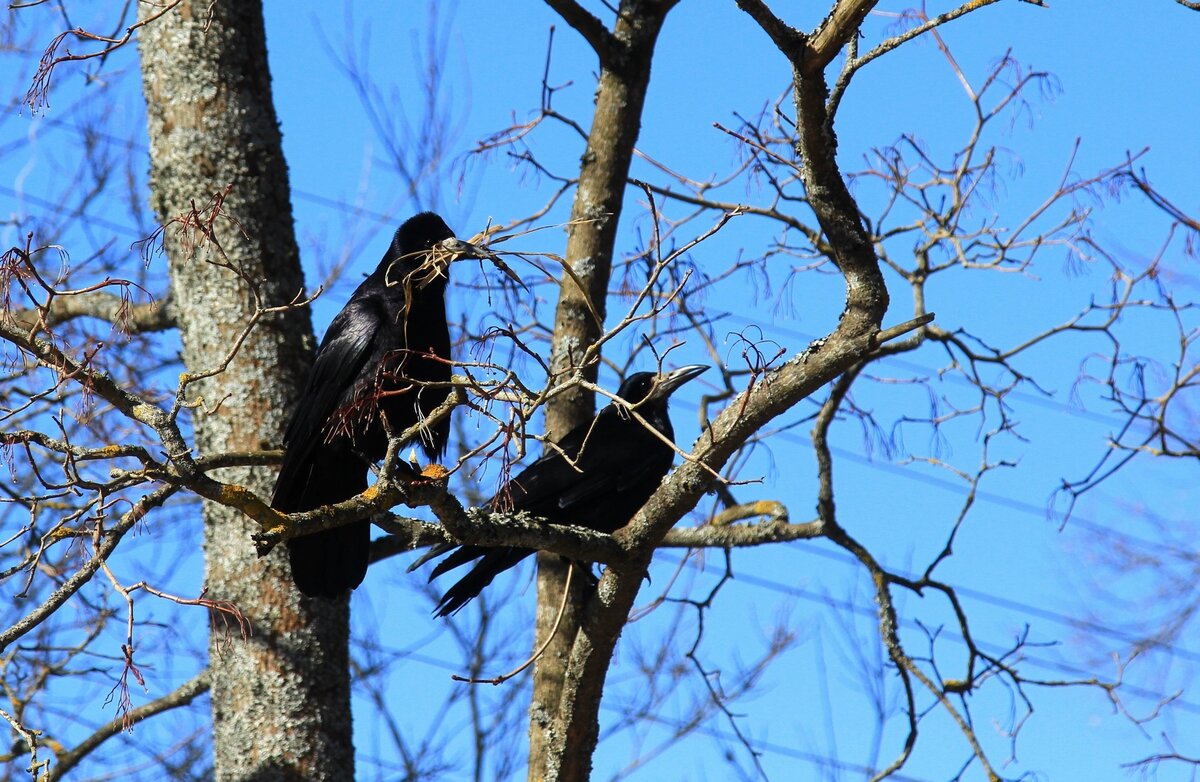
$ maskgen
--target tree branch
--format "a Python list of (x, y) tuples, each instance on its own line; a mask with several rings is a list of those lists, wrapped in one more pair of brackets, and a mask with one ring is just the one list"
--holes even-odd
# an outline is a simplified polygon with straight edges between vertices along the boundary
[(742, 548), (774, 543), (817, 538), (821, 536), (821, 525), (817, 520), (800, 524), (791, 524), (778, 519), (760, 523), (719, 527), (710, 525), (672, 529), (659, 544), (657, 548)]
[[(755, 18), (792, 62), (798, 130), (797, 149), (804, 164), (800, 171), (810, 204), (832, 249), (832, 258), (847, 282), (846, 308), (835, 331), (737, 396), (702, 434), (692, 451), (693, 457), (670, 475), (631, 522), (613, 536), (631, 553), (629, 562), (610, 565), (585, 610), (582, 626), (572, 647), (556, 722), (551, 733), (552, 754), (566, 765), (557, 778), (580, 778), (584, 775), (569, 757), (589, 757), (596, 738), (595, 719), (614, 647), (627, 619), (655, 545), (712, 484), (712, 475), (761, 427), (870, 354), (878, 344), (879, 326), (887, 307), (888, 295), (873, 245), (836, 162), (836, 140), (824, 106), (828, 91), (822, 71), (808, 72), (804, 69), (804, 37), (783, 23), (758, 0), (739, 0), (739, 7)], [(854, 34), (841, 26), (833, 27), (845, 35)]]
[[(390, 535), (372, 542), (371, 562), (442, 543), (488, 546), (515, 546), (547, 551), (573, 560), (609, 564), (627, 559), (627, 551), (610, 535), (582, 527), (554, 524), (528, 513), (490, 513), (480, 508), (463, 509), (444, 503), (441, 525), (388, 513), (375, 516), (371, 521)], [(760, 501), (729, 508), (704, 526), (671, 529), (657, 548), (738, 548), (818, 537), (821, 530), (816, 522), (789, 524), (784, 506), (772, 501)], [(761, 523), (737, 525), (733, 522), (763, 516), (769, 517)], [(460, 535), (452, 534), (443, 521), (447, 517)]]
[[(610, 535), (582, 527), (553, 524), (527, 512), (490, 512), (481, 508), (464, 509), (457, 499), (442, 487), (428, 488), (424, 497), (443, 526), (425, 525), (433, 528), (427, 533), (419, 527), (414, 529), (417, 539), (433, 538), (423, 545), (445, 542), (488, 547), (507, 546), (549, 551), (575, 561), (605, 563), (617, 562), (626, 556), (624, 549)], [(372, 548), (372, 558), (381, 558), (407, 550), (411, 538), (398, 537), (379, 540)], [(432, 530), (445, 530), (435, 537)], [(440, 496), (433, 498), (432, 492), (438, 492)]]
[(85, 294), (55, 297), (45, 311), (29, 309), (15, 311), (8, 316), (17, 328), (30, 333), (38, 328), (52, 328), (62, 323), (81, 317), (95, 318), (109, 322), (127, 334), (136, 334), (163, 331), (175, 327), (175, 314), (168, 296), (164, 300), (132, 305), (119, 295), (93, 291)]
[(88, 581), (102, 566), (125, 534), (152, 509), (160, 506), (179, 489), (175, 486), (165, 484), (144, 496), (128, 511), (123, 515), (118, 523), (104, 532), (92, 556), (73, 574), (68, 578), (40, 605), (0, 634), (0, 653), (12, 643), (34, 629), (53, 614)]
[(42, 365), (57, 372), (63, 378), (72, 378), (85, 385), (127, 417), (154, 430), (167, 450), (168, 457), (186, 472), (194, 472), (194, 462), (190, 446), (186, 443), (173, 418), (166, 411), (118, 385), (108, 374), (94, 370), (67, 354), (52, 342), (30, 334), (0, 317), (0, 337), (7, 340), (36, 358)]
[[(565, 284), (560, 287), (555, 313), (550, 365), (553, 382), (580, 375), (591, 383), (597, 379), (597, 362), (583, 360), (601, 338), (603, 327), (592, 316), (604, 318), (618, 226), (633, 154), (638, 140), (657, 38), (667, 15), (677, 0), (622, 1), (611, 35), (621, 43), (620, 58), (601, 56), (601, 71), (597, 87), (593, 117), (575, 191), (565, 256), (581, 285)], [(537, 647), (550, 637), (555, 639), (536, 666), (530, 728), (529, 779), (586, 778), (598, 733), (598, 711), (576, 716), (588, 723), (583, 732), (588, 738), (564, 753), (554, 729), (569, 707), (560, 690), (571, 641), (578, 636), (578, 588), (573, 588), (571, 598), (564, 604), (561, 597), (567, 575), (555, 558), (539, 556)], [(595, 412), (594, 394), (581, 386), (555, 396), (545, 408), (545, 433), (552, 441), (590, 418)], [(573, 13), (577, 7), (573, 0), (548, 0), (552, 6)], [(558, 631), (550, 632), (559, 622), (556, 607), (561, 604), (568, 606)]]
[(45, 778), (46, 782), (56, 782), (61, 779), (89, 754), (109, 738), (124, 730), (128, 730), (131, 725), (158, 714), (189, 704), (198, 696), (209, 690), (209, 671), (205, 669), (171, 693), (130, 711), (122, 717), (114, 719), (96, 731), (70, 750), (58, 756), (57, 761)]
[(829, 64), (852, 37), (857, 35), (860, 26), (868, 13), (877, 4), (878, 0), (839, 0), (831, 13), (808, 38), (808, 56), (803, 66), (808, 76), (822, 71)]
[(602, 64), (607, 66), (615, 59), (620, 47), (620, 43), (601, 21), (573, 0), (544, 0), (548, 5), (570, 26), (584, 38), (597, 54)]
[(794, 65), (803, 62), (808, 48), (808, 40), (805, 34), (782, 21), (760, 0), (737, 0), (737, 6), (753, 18), (768, 35), (778, 48)]

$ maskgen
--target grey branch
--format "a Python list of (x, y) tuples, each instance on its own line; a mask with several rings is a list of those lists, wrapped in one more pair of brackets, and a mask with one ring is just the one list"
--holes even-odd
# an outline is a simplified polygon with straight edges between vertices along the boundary
[(124, 333), (135, 334), (163, 331), (175, 327), (175, 314), (169, 298), (141, 304), (131, 304), (119, 295), (98, 291), (93, 291), (84, 294), (54, 297), (46, 310), (26, 309), (13, 312), (9, 316), (16, 327), (29, 333), (38, 328), (52, 328), (62, 323), (82, 317), (96, 318), (114, 324)]
[(444, 491), (441, 496), (429, 504), (444, 526), (439, 526), (413, 519), (388, 515), (374, 519), (376, 524), (393, 535), (375, 542), (372, 547), (372, 561), (414, 549), (440, 543), (457, 543), (489, 547), (502, 546), (547, 550), (574, 560), (607, 563), (622, 560), (627, 555), (612, 536), (582, 527), (551, 524), (527, 512), (489, 512), (481, 508), (464, 509), (452, 495)]
[(719, 527), (710, 525), (672, 529), (659, 544), (659, 548), (740, 548), (821, 537), (822, 525), (818, 520), (799, 524), (792, 524), (778, 520), (771, 520), (759, 523)]
[[(459, 543), (484, 546), (512, 546), (549, 551), (574, 560), (604, 563), (621, 562), (630, 555), (613, 536), (581, 527), (551, 524), (528, 513), (492, 513), (480, 508), (463, 509), (448, 495), (441, 503), (441, 518), (448, 518), (458, 534), (451, 534), (447, 527), (393, 514), (379, 514), (372, 521), (391, 535), (372, 543), (371, 558), (373, 562), (413, 550), (443, 543)], [(706, 525), (671, 530), (658, 546), (662, 548), (738, 548), (817, 537), (821, 533), (818, 522), (788, 524), (786, 508), (776, 501), (759, 501), (728, 508)], [(738, 525), (734, 522), (765, 516), (764, 522)]]
[(614, 35), (605, 27), (601, 21), (573, 0), (546, 0), (547, 4), (561, 16), (563, 20), (580, 34), (596, 52), (602, 63), (607, 63), (617, 52), (619, 44)]

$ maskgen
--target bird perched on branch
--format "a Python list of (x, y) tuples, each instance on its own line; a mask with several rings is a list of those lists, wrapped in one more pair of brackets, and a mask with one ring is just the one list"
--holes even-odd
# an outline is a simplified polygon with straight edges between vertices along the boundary
[[(445, 307), (445, 292), (450, 262), (464, 257), (491, 258), (492, 254), (457, 238), (438, 215), (426, 211), (402, 223), (376, 270), (365, 279), (331, 323), (319, 347), (306, 386), (296, 405), (284, 437), (285, 452), (271, 505), (282, 512), (306, 511), (349, 499), (367, 489), (370, 465), (385, 456), (389, 431), (397, 435), (422, 420), (447, 398), (448, 387), (428, 387), (434, 383), (448, 384), (451, 379), (450, 340)], [(371, 523), (366, 520), (287, 540), (294, 583), (305, 595), (335, 597), (361, 584), (367, 570)], [(446, 418), (421, 430), (414, 438), (430, 461), (445, 453), (450, 421)]]
[[(556, 524), (577, 525), (609, 534), (626, 525), (651, 496), (669, 470), (674, 459), (673, 430), (668, 414), (668, 399), (675, 390), (707, 369), (704, 365), (689, 365), (663, 375), (643, 371), (629, 376), (616, 392), (621, 402), (611, 402), (591, 420), (573, 429), (545, 454), (507, 483), (485, 507), (490, 510), (526, 511)], [(434, 612), (443, 617), (456, 612), (491, 583), (495, 576), (536, 552), (526, 548), (443, 544), (426, 553), (412, 568), (448, 552), (432, 571), (429, 580), (471, 561), (475, 566), (445, 593)]]

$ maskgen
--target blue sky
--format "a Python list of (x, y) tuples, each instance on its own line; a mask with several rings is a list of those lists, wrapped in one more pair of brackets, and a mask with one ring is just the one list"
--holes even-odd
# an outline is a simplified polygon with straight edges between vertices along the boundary
[[(395, 225), (418, 207), (437, 206), (462, 235), (539, 208), (550, 187), (497, 155), (483, 161), (465, 158), (477, 139), (530, 116), (537, 106), (552, 14), (543, 4), (465, 2), (443, 6), (440, 16), (453, 134), (436, 204), (415, 203), (402, 191), (360, 101), (334, 60), (353, 50), (379, 84), (383, 110), (419, 122), (424, 3), (355, 3), (353, 17), (339, 5), (270, 3), (266, 9), (273, 84), (293, 186), (296, 226), (311, 286), (350, 247), (349, 273), (313, 307), (319, 332), (385, 247)], [(992, 453), (1017, 463), (988, 477), (941, 576), (963, 590), (976, 638), (997, 649), (1028, 628), (1031, 641), (1058, 645), (1028, 650), (1028, 674), (1053, 679), (1116, 675), (1108, 653), (1124, 649), (1119, 632), (1174, 601), (1152, 593), (1162, 583), (1150, 572), (1113, 575), (1101, 566), (1105, 553), (1146, 540), (1156, 552), (1160, 535), (1142, 509), (1149, 508), (1185, 541), (1194, 540), (1196, 492), (1189, 465), (1141, 462), (1087, 498), (1064, 530), (1046, 510), (1055, 487), (1090, 470), (1120, 421), (1091, 386), (1070, 397), (1082, 358), (1098, 344), (1069, 336), (1033, 351), (1020, 362), (1053, 396), (1025, 393), (1013, 403), (1027, 441), (999, 440)], [(1165, 0), (1124, 4), (1058, 0), (1045, 9), (1015, 1), (994, 5), (946, 27), (941, 34), (968, 78), (977, 83), (1007, 50), (1024, 65), (1053, 74), (1052, 86), (988, 139), (1006, 150), (1009, 176), (993, 198), (999, 220), (1012, 223), (1053, 189), (1078, 138), (1074, 171), (1085, 177), (1148, 145), (1143, 163), (1152, 181), (1184, 208), (1197, 211), (1194, 181), (1200, 162), (1195, 136), (1200, 68), (1195, 42), (1200, 15)], [(760, 655), (776, 625), (797, 639), (763, 674), (754, 692), (732, 706), (771, 779), (859, 779), (858, 767), (891, 760), (903, 740), (903, 719), (888, 721), (875, 757), (870, 704), (855, 660), (880, 655), (869, 591), (861, 570), (826, 542), (733, 552), (734, 581), (725, 586), (707, 621), (701, 659), (728, 672)], [(732, 3), (693, 0), (674, 10), (661, 36), (639, 149), (673, 169), (701, 178), (729, 170), (737, 158), (737, 143), (711, 126), (756, 113), (788, 87), (784, 58)], [(841, 522), (891, 568), (919, 571), (937, 554), (963, 500), (963, 484), (943, 468), (902, 464), (904, 454), (936, 455), (959, 469), (972, 470), (981, 457), (978, 421), (948, 425), (943, 441), (908, 426), (900, 455), (867, 449), (857, 423), (834, 427)], [(1142, 733), (1093, 689), (1032, 689), (1036, 710), (1019, 735), (1014, 762), (1001, 773), (1053, 779), (1117, 779), (1131, 773), (1120, 766), (1161, 750), (1163, 730), (1195, 756), (1200, 698), (1192, 689), (1200, 648), (1194, 631), (1130, 669), (1126, 680), (1151, 692), (1184, 691), (1174, 708)], [(596, 759), (597, 779), (612, 778), (652, 747), (652, 758), (629, 772), (634, 779), (729, 779), (724, 751), (751, 768), (725, 716), (708, 717), (703, 737), (674, 743), (669, 725), (686, 719), (699, 701), (694, 677), (654, 715), (664, 723), (617, 731), (621, 715), (644, 694), (638, 664), (654, 658), (678, 622), (684, 650), (695, 622), (686, 609), (664, 608), (630, 627), (621, 640), (605, 706), (606, 734)], [(56, 124), (102, 114), (111, 133), (143, 142), (135, 65), (127, 55), (105, 66), (115, 88), (96, 101), (76, 71), (62, 70), (44, 117), (9, 112), (0, 123), (0, 213), (20, 216), (1, 229), (6, 246), (45, 217), (38, 198), (56, 202), (78, 155), (78, 135)], [(910, 133), (943, 158), (960, 144), (972, 118), (962, 88), (933, 41), (922, 39), (880, 59), (858, 75), (839, 114), (840, 156), (846, 170), (857, 170), (870, 150)], [(358, 634), (406, 655), (380, 686), (402, 733), (417, 743), (449, 692), (464, 661), (398, 559), (374, 568), (353, 603)], [(967, 326), (998, 344), (1012, 344), (1073, 315), (1107, 288), (1105, 267), (1072, 269), (1061, 253), (1046, 256), (1030, 276), (953, 276), (930, 287), (930, 304), (945, 329)], [(752, 325), (792, 353), (832, 327), (842, 304), (838, 280), (808, 273), (758, 299), (747, 287), (725, 289), (709, 303), (730, 316), (720, 338)], [(813, 514), (815, 477), (806, 423), (799, 424), (753, 455), (740, 476), (763, 481), (736, 489), (740, 499), (781, 499), (798, 522)], [(1158, 251), (1167, 230), (1164, 218), (1129, 193), (1092, 206), (1095, 236), (1135, 269)], [(595, 58), (572, 31), (558, 21), (551, 72), (557, 109), (587, 123)], [(949, 721), (934, 711), (903, 774), (921, 780), (950, 779), (969, 753)], [(915, 655), (926, 641), (915, 620), (943, 629), (938, 660), (959, 661), (951, 617), (936, 596), (903, 596), (904, 638)], [(1009, 757), (1003, 730), (1014, 707), (1009, 692), (993, 684), (970, 696), (978, 730), (996, 762)], [(693, 255), (700, 268), (722, 269), (737, 252), (760, 253), (769, 237), (763, 222), (746, 218)], [(75, 258), (116, 236), (121, 247), (136, 233), (123, 203), (89, 205), (92, 230), (72, 235)], [(887, 421), (927, 410), (929, 394), (911, 385), (867, 385), (855, 399)], [(500, 611), (518, 650), (526, 643), (533, 597), (527, 569), (496, 585), (514, 596)], [(356, 725), (363, 761), (396, 762), (384, 727), (362, 696)], [(1171, 359), (1173, 333), (1160, 320), (1131, 318), (1123, 334), (1130, 348)], [(872, 372), (901, 380), (935, 375), (946, 356), (931, 347), (881, 365)], [(582, 147), (569, 133), (549, 129), (534, 140), (539, 157), (569, 169)], [(703, 594), (724, 567), (720, 553), (708, 553), (703, 568), (687, 567), (670, 594)], [(1177, 241), (1166, 253), (1166, 281), (1194, 300), (1194, 274)], [(648, 224), (631, 191), (622, 224), (621, 246), (635, 247)], [(698, 431), (694, 396), (673, 406), (678, 442), (689, 445)], [(642, 603), (669, 584), (679, 553), (663, 555)], [(160, 561), (175, 544), (146, 536), (133, 542), (147, 562)], [(551, 231), (523, 240), (525, 249), (562, 252), (562, 233)], [(950, 379), (932, 386), (944, 399), (967, 405), (970, 390)], [(523, 698), (522, 683), (480, 694), (486, 705)], [(460, 288), (450, 309), (477, 318), (482, 304)], [(895, 27), (894, 18), (869, 19), (864, 48)], [(194, 591), (195, 556), (172, 576), (182, 591)], [(897, 288), (888, 322), (909, 318), (909, 299)], [(740, 185), (725, 198), (757, 202), (764, 194)], [(1184, 769), (1165, 766), (1157, 779), (1187, 779)], [(897, 697), (890, 672), (880, 683), (889, 704)], [(462, 704), (446, 713), (446, 725), (462, 724)], [(1131, 706), (1144, 712), (1153, 700), (1132, 695)], [(795, 423), (812, 409), (804, 407), (778, 423)], [(681, 362), (699, 355), (694, 343), (680, 354)], [(545, 223), (565, 219), (566, 201)], [(145, 178), (136, 154), (131, 176)]]

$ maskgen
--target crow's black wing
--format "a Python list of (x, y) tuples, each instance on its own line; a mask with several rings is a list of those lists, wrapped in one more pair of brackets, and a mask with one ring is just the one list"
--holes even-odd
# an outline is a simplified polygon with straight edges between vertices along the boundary
[[(555, 447), (547, 446), (544, 454), (504, 485), (484, 507), (493, 510), (511, 507), (514, 511), (526, 510), (536, 515), (545, 515), (543, 509), (553, 510), (555, 493), (563, 486), (580, 475), (561, 454), (565, 453), (574, 460), (595, 420), (571, 430)], [(409, 572), (434, 559), (449, 554), (433, 568), (429, 576), (429, 581), (451, 570), (485, 556), (492, 548), (472, 545), (460, 546), (449, 542), (433, 546), (409, 567)], [(523, 551), (522, 557), (533, 551), (500, 547), (507, 551)], [(491, 575), (500, 572), (496, 569)]]
[(588, 425), (573, 430), (570, 438), (564, 438), (563, 450), (573, 457), (574, 467), (556, 452), (544, 457), (514, 479), (519, 488), (513, 492), (516, 506), (559, 523), (586, 523), (604, 506), (625, 506), (622, 495), (632, 490), (644, 491), (643, 486), (655, 486), (669, 468), (673, 456), (671, 449), (637, 420), (626, 416), (615, 407), (608, 407)]
[(375, 336), (383, 325), (383, 313), (378, 303), (370, 297), (356, 297), (351, 300), (332, 322), (318, 351), (305, 389), (296, 405), (284, 437), (286, 449), (272, 504), (278, 509), (290, 512), (312, 508), (297, 507), (309, 482), (313, 451), (325, 437), (323, 430), (340, 405), (344, 404), (364, 371), (371, 371), (365, 365), (371, 355)]
[[(560, 524), (574, 523), (609, 532), (626, 523), (632, 514), (642, 505), (671, 465), (673, 451), (641, 423), (610, 406), (589, 422), (573, 430), (553, 448), (511, 480), (488, 505), (503, 507), (510, 500), (515, 510), (524, 510)], [(444, 543), (420, 561), (450, 552), (432, 571), (430, 579), (478, 559), (477, 564), (445, 593), (434, 612), (440, 617), (454, 613), (491, 583), (495, 576), (534, 553), (533, 549), (510, 547), (452, 546)]]
[(585, 450), (584, 457), (579, 462), (585, 471), (573, 485), (558, 495), (557, 504), (559, 510), (568, 515), (604, 502), (612, 497), (645, 485), (649, 481), (655, 486), (670, 468), (673, 452), (662, 447), (650, 448), (632, 446), (624, 449), (619, 443), (607, 443), (600, 447), (594, 457)]
[(616, 411), (607, 407), (593, 419), (573, 429), (554, 446), (547, 445), (544, 454), (507, 483), (489, 503), (489, 507), (512, 505), (514, 510), (526, 510), (538, 516), (554, 518), (560, 495), (577, 482), (587, 479), (587, 467), (580, 457), (582, 451), (584, 460), (591, 461), (596, 458), (592, 453), (596, 444), (611, 435), (610, 414)]

